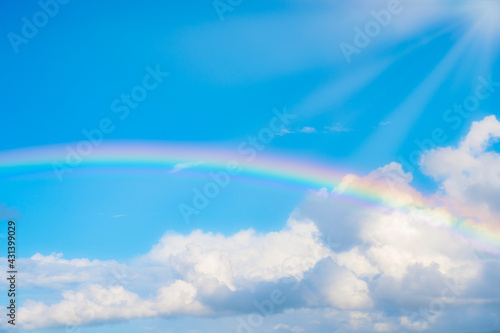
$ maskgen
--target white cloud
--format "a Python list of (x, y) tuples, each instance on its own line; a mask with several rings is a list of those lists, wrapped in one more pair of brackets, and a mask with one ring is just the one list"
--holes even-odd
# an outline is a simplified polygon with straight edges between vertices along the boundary
[(157, 298), (155, 304), (155, 309), (160, 315), (183, 314), (202, 314), (207, 312), (201, 303), (196, 300), (197, 289), (191, 284), (181, 280), (174, 281), (174, 283), (167, 287), (163, 287), (159, 289)]
[(294, 132), (288, 129), (282, 129), (282, 130), (274, 135), (279, 136), (283, 136), (287, 134), (293, 134)]
[[(337, 265), (332, 260), (328, 260), (321, 263), (316, 267), (308, 278), (307, 283), (311, 285), (316, 295), (312, 297), (308, 298), (310, 305), (316, 305), (315, 303), (328, 306), (339, 309), (347, 310), (356, 309), (365, 309), (373, 306), (369, 291), (368, 284), (350, 271)], [(313, 299), (318, 297), (319, 300)]]
[(472, 123), (471, 129), (465, 138), (460, 144), (460, 150), (464, 151), (471, 155), (475, 155), (479, 154), (484, 153), (486, 149), (492, 141), (498, 141), (498, 138), (500, 138), (500, 124), (495, 116), (488, 116), (481, 121), (477, 121)]
[(197, 290), (191, 285), (183, 281), (176, 281), (169, 286), (161, 288), (155, 298), (150, 300), (143, 300), (136, 294), (126, 290), (121, 286), (106, 288), (94, 284), (77, 291), (67, 291), (63, 293), (63, 300), (53, 305), (48, 306), (43, 303), (27, 300), (19, 311), (19, 316), (23, 319), (19, 324), (22, 329), (36, 329), (63, 326), (71, 326), (82, 325), (110, 320), (114, 321), (157, 316), (166, 316), (183, 314), (202, 315), (208, 313), (201, 304), (195, 300)]
[(117, 286), (108, 289), (98, 285), (92, 285), (80, 291), (67, 291), (63, 293), (63, 301), (47, 307), (44, 303), (27, 300), (19, 311), (19, 316), (24, 319), (18, 325), (24, 329), (34, 329), (47, 328), (68, 325), (79, 325), (111, 319), (115, 320), (120, 319), (139, 318), (153, 315), (156, 313), (152, 310), (153, 304), (150, 302), (141, 300), (136, 294), (126, 291), (123, 287)]
[(295, 326), (291, 327), (288, 325), (280, 323), (280, 324), (274, 326), (273, 329), (273, 330), (290, 332), (295, 333), (296, 333), (305, 332), (303, 331), (305, 330), (298, 326)]
[(326, 131), (331, 132), (349, 132), (353, 130), (351, 129), (346, 127), (340, 123), (337, 123), (331, 126), (326, 126), (325, 129)]
[[(283, 231), (259, 234), (252, 230), (245, 230), (231, 236), (194, 231), (187, 236), (167, 233), (153, 249), (130, 266), (119, 264), (113, 261), (103, 261), (83, 259), (65, 260), (61, 254), (45, 256), (38, 254), (29, 259), (22, 259), (24, 286), (30, 288), (41, 287), (57, 289), (63, 287), (79, 286), (76, 291), (63, 292), (61, 302), (49, 306), (41, 302), (27, 301), (19, 314), (30, 319), (21, 323), (24, 329), (88, 324), (109, 320), (120, 320), (178, 314), (204, 315), (212, 312), (198, 300), (200, 291), (204, 297), (214, 298), (222, 286), (232, 291), (253, 288), (263, 281), (277, 282), (280, 278), (289, 277), (299, 279), (320, 260), (328, 255), (329, 251), (320, 241), (317, 229), (311, 221), (302, 222), (291, 220)], [(138, 290), (141, 284), (151, 285), (146, 294), (156, 293), (156, 297), (141, 298), (138, 294), (123, 288), (121, 277), (134, 280), (128, 285)], [(155, 284), (140, 279), (143, 274), (156, 279)], [(113, 276), (112, 271), (118, 272), (118, 278)], [(134, 311), (135, 306), (139, 306), (141, 311)], [(166, 274), (162, 267), (171, 271)], [(159, 284), (158, 290), (153, 289)]]
[(392, 331), (391, 326), (386, 323), (376, 323), (374, 326), (374, 331), (379, 332), (385, 332)]
[(203, 161), (199, 161), (195, 162), (191, 162), (181, 163), (175, 164), (173, 168), (170, 171), (169, 169), (169, 173), (176, 173), (188, 168), (196, 167), (197, 166), (206, 163)]
[[(428, 306), (433, 300), (440, 299), (443, 286), (450, 281), (456, 281), (467, 290), (480, 279), (484, 263), (479, 258), (476, 251), (481, 249), (454, 230), (456, 219), (445, 207), (431, 207), (432, 200), (428, 200), (408, 184), (412, 178), (410, 174), (405, 174), (399, 164), (392, 163), (374, 171), (365, 177), (350, 175), (346, 176), (341, 184), (330, 193), (320, 192), (320, 195), (311, 195), (301, 206), (301, 215), (314, 220), (323, 236), (331, 239), (340, 245), (330, 257), (339, 265), (352, 273), (352, 282), (342, 282), (353, 300), (359, 301), (351, 307), (345, 307), (348, 303), (344, 302), (342, 308), (332, 297), (330, 305), (340, 309), (370, 309), (374, 311), (384, 311), (381, 301), (389, 308), (396, 307), (403, 313), (411, 314), (421, 308)], [(381, 206), (359, 206), (350, 202), (341, 202), (341, 197), (352, 192), (353, 188), (364, 191), (376, 191), (382, 199)], [(401, 324), (379, 322), (374, 321), (371, 330), (391, 330)], [(474, 298), (462, 297), (461, 304), (474, 304)], [(334, 292), (332, 296), (342, 299), (342, 293)], [(336, 276), (332, 283), (343, 281)], [(411, 321), (411, 325), (424, 325)], [(329, 289), (322, 291), (327, 295)], [(430, 320), (426, 325), (432, 325)], [(369, 324), (363, 323), (363, 327)]]
[(313, 127), (308, 126), (304, 126), (304, 127), (296, 129), (297, 130), (283, 129), (274, 135), (281, 136), (283, 136), (287, 134), (306, 133), (305, 134), (317, 133), (317, 130)]
[(494, 151), (487, 151), (489, 146), (500, 138), (500, 124), (494, 116), (489, 116), (481, 121), (473, 123), (470, 132), (459, 144), (458, 148), (449, 147), (435, 149), (422, 156), (421, 164), (423, 171), (440, 182), (440, 198), (454, 209), (465, 216), (494, 225), (500, 220), (500, 154)]
[(352, 248), (352, 250), (338, 254), (335, 254), (333, 257), (336, 262), (341, 266), (345, 267), (361, 278), (367, 278), (371, 279), (380, 273), (379, 269), (372, 263), (370, 261), (367, 257), (360, 253), (359, 247)]
[[(301, 128), (298, 128), (295, 130), (284, 129), (274, 135), (280, 136), (283, 136), (289, 134), (303, 133), (305, 134), (318, 133), (318, 130), (314, 127), (309, 126), (305, 126)], [(320, 133), (337, 132), (348, 132), (352, 131), (352, 130), (344, 126), (339, 123), (338, 123), (331, 126), (325, 126), (323, 131), (322, 129)]]
[(328, 249), (320, 243), (318, 230), (311, 221), (301, 222), (290, 219), (287, 228), (279, 232), (271, 232), (267, 234), (259, 234), (252, 230), (245, 230), (228, 237), (219, 234), (215, 235), (197, 230), (186, 236), (167, 233), (145, 258), (156, 264), (170, 265), (187, 281), (200, 281), (211, 278), (216, 280), (234, 290), (238, 280), (275, 280), (289, 276), (295, 276), (299, 277), (319, 260), (328, 255)]
[[(418, 212), (411, 211), (405, 214), (398, 212), (390, 213), (375, 219), (365, 225), (361, 232), (361, 237), (365, 243), (371, 246), (365, 251), (368, 257), (386, 277), (390, 277), (397, 281), (401, 281), (408, 273), (410, 267), (417, 264), (427, 267), (437, 264), (437, 270), (445, 276), (468, 280), (476, 276), (479, 268), (476, 263), (477, 257), (470, 251), (466, 242), (436, 227), (425, 222), (425, 216), (419, 217), (428, 213), (434, 219), (434, 213), (431, 209)], [(438, 223), (444, 224), (442, 228), (451, 228), (453, 221), (450, 217), (448, 221), (444, 219)]]
[[(42, 288), (55, 289), (68, 288), (78, 284), (89, 283), (93, 283), (113, 285), (125, 285), (136, 278), (136, 273), (126, 265), (117, 262), (113, 260), (107, 261), (80, 259), (67, 260), (62, 258), (62, 254), (52, 254), (46, 257), (38, 253), (29, 258), (19, 258), (17, 261), (19, 268), (19, 276), (23, 283), (23, 288), (31, 289)], [(2, 279), (0, 285), (7, 284)], [(2, 257), (2, 262), (6, 259)]]
[(302, 128), (299, 131), (302, 133), (317, 133), (316, 129), (313, 127), (306, 126)]

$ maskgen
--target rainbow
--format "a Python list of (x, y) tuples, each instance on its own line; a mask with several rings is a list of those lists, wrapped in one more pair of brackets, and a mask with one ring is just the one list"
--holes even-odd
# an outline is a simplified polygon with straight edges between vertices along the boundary
[[(177, 144), (158, 142), (131, 142), (106, 142), (95, 146), (76, 143), (68, 144), (25, 148), (0, 152), (0, 179), (14, 179), (25, 176), (38, 177), (52, 177), (61, 181), (66, 177), (78, 175), (77, 171), (98, 172), (119, 170), (124, 171), (157, 174), (167, 176), (175, 176), (172, 172), (180, 163), (199, 172), (228, 170), (228, 164), (239, 166), (239, 170), (235, 177), (247, 177), (276, 184), (285, 184), (301, 191), (338, 188), (349, 172), (333, 167), (329, 164), (295, 159), (275, 154), (271, 155), (249, 148), (228, 150), (211, 146)], [(401, 197), (406, 194), (400, 191), (388, 190), (387, 182), (362, 182), (358, 181), (344, 189), (335, 198), (350, 204), (386, 207), (406, 213), (415, 209), (432, 208), (425, 200), (410, 205), (401, 203)], [(456, 223), (446, 231), (466, 239), (475, 246), (493, 253), (500, 255), (500, 234), (485, 225), (471, 223), (469, 219), (456, 218)], [(435, 213), (432, 218), (443, 219), (443, 214)]]
[[(179, 164), (194, 165), (188, 170), (207, 171), (226, 170), (228, 163), (236, 162), (241, 169), (237, 176), (261, 180), (276, 184), (286, 184), (300, 191), (311, 190), (318, 190), (322, 188), (332, 189), (338, 186), (349, 172), (333, 167), (329, 164), (293, 159), (285, 156), (265, 154), (247, 146), (240, 150), (236, 149), (230, 150), (209, 146), (175, 144), (156, 142), (123, 142), (108, 142), (95, 146), (86, 154), (84, 149), (78, 150), (78, 143), (25, 148), (0, 153), (0, 177), (13, 177), (27, 175), (35, 175), (62, 180), (80, 171), (99, 172), (122, 170), (128, 170), (129, 172), (154, 173), (166, 175)], [(388, 193), (381, 195), (383, 187), (372, 183), (370, 187), (354, 186), (343, 192), (343, 199), (354, 201), (358, 204), (381, 205), (389, 205), (398, 200), (397, 196), (389, 197)]]
[[(152, 142), (107, 142), (94, 147), (87, 156), (76, 149), (78, 143), (26, 148), (8, 151), (0, 152), (0, 177), (8, 177), (32, 174), (43, 175), (57, 179), (57, 173), (61, 175), (60, 181), (71, 175), (75, 171), (85, 169), (93, 169), (98, 172), (107, 169), (127, 169), (131, 171), (135, 169), (147, 170), (151, 172), (167, 173), (179, 164), (190, 164), (195, 165), (190, 169), (203, 170), (224, 170), (229, 162), (235, 162), (242, 168), (238, 175), (253, 177), (258, 179), (292, 184), (299, 188), (308, 189), (332, 188), (338, 185), (348, 172), (333, 168), (329, 165), (317, 163), (306, 162), (277, 155), (270, 156), (262, 152), (255, 151), (255, 158), (247, 147), (240, 153), (237, 149), (229, 150), (200, 145), (188, 145)], [(360, 193), (356, 194), (368, 201), (378, 202), (380, 198), (376, 193), (368, 192)], [(75, 156), (80, 156), (81, 160), (76, 159)]]

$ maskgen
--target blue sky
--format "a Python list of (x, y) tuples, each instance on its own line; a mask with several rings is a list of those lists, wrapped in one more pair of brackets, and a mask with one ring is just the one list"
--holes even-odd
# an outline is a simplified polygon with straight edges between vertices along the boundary
[[(499, 215), (494, 197), (500, 192), (496, 118), (500, 101), (499, 65), (500, 3), (496, 1), (360, 1), (356, 4), (346, 1), (200, 1), (193, 3), (149, 1), (144, 2), (48, 1), (1, 4), (0, 34), (2, 129), (0, 133), (0, 156), (26, 148), (62, 147), (71, 146), (86, 138), (82, 131), (98, 128), (103, 118), (111, 118), (114, 128), (103, 136), (104, 144), (157, 143), (216, 148), (236, 155), (238, 144), (267, 127), (276, 109), (286, 109), (296, 117), (259, 153), (255, 162), (271, 156), (286, 156), (305, 163), (319, 164), (357, 176), (353, 184), (364, 184), (378, 192), (377, 179), (398, 174), (396, 190), (411, 196), (411, 205), (429, 212), (439, 208), (462, 220), (472, 221), (497, 236)], [(101, 166), (100, 173), (81, 166), (61, 181), (52, 173), (0, 174), (0, 217), (18, 220), (20, 268), (20, 303), (27, 302), (23, 313), (31, 319), (19, 318), (19, 329), (46, 332), (64, 331), (71, 322), (88, 332), (186, 332), (237, 331), (239, 318), (253, 312), (252, 300), (264, 299), (273, 286), (283, 291), (286, 278), (298, 278), (302, 289), (288, 295), (284, 306), (266, 318), (258, 332), (391, 331), (407, 330), (454, 331), (454, 319), (471, 310), (485, 314), (469, 321), (482, 323), (484, 332), (499, 330), (498, 296), (487, 298), (477, 285), (499, 275), (498, 256), (466, 243), (448, 248), (433, 239), (426, 246), (436, 251), (405, 257), (415, 266), (400, 268), (396, 262), (382, 262), (379, 255), (386, 250), (405, 253), (388, 239), (367, 237), (371, 221), (381, 230), (388, 227), (393, 216), (381, 208), (340, 207), (331, 188), (311, 187), (297, 188), (279, 179), (261, 179), (257, 176), (239, 176), (188, 224), (179, 212), (179, 204), (192, 200), (192, 189), (211, 181), (207, 170), (196, 166), (169, 173), (175, 166), (153, 173)], [(144, 314), (124, 316), (102, 310), (103, 318), (75, 318), (56, 309), (71, 291), (92, 299), (100, 288), (113, 288), (107, 272), (122, 264), (134, 281), (116, 293), (143, 303)], [(403, 319), (434, 299), (430, 293), (416, 305), (411, 299), (425, 281), (438, 285), (457, 274), (465, 277), (463, 298), (424, 323)], [(289, 275), (245, 255), (259, 251), (276, 259), (306, 258), (314, 248), (328, 251), (312, 264)], [(154, 71), (164, 73), (142, 101), (128, 105), (128, 115), (121, 120), (125, 99)], [(417, 278), (416, 289), (395, 296), (386, 286), (393, 278), (402, 286)], [(249, 228), (254, 230), (245, 249), (234, 248), (235, 237)], [(32, 303), (49, 305), (57, 315), (45, 320)], [(300, 250), (303, 237), (306, 254), (286, 249), (279, 253), (281, 237)], [(340, 249), (321, 243), (330, 235), (343, 245)], [(342, 298), (345, 285), (352, 286), (353, 301)], [(462, 271), (448, 263), (462, 255)], [(179, 304), (166, 305), (161, 296), (178, 298)], [(402, 224), (422, 216), (406, 212)], [(25, 26), (44, 18), (34, 33)], [(339, 282), (326, 282), (322, 274), (334, 274)], [(229, 257), (231, 277), (212, 272), (224, 272)], [(150, 275), (142, 280), (135, 275), (142, 270)], [(173, 242), (171, 232), (177, 232), (181, 241)], [(447, 235), (442, 241), (463, 242)], [(313, 293), (332, 296), (324, 301)], [(85, 279), (86, 274), (97, 276), (95, 281)], [(93, 264), (78, 264), (75, 260), (87, 260)], [(472, 299), (481, 299), (483, 305), (473, 304)], [(380, 209), (392, 218), (382, 219)]]

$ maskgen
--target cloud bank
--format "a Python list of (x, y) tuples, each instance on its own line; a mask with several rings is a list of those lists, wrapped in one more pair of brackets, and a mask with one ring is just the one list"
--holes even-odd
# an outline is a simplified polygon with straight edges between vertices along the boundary
[[(471, 239), (467, 233), (471, 225), (486, 233), (490, 239), (499, 239), (500, 154), (490, 147), (500, 136), (500, 124), (493, 115), (473, 124), (469, 134), (455, 147), (444, 147), (427, 152), (422, 159), (422, 169), (440, 183), (439, 192), (427, 198), (411, 186), (412, 175), (403, 173), (400, 164), (392, 163), (363, 176), (346, 175), (341, 184), (331, 191), (311, 192), (289, 217), (286, 227), (276, 232), (260, 233), (253, 230), (243, 230), (233, 235), (225, 235), (196, 230), (186, 235), (167, 232), (149, 252), (127, 263), (81, 259), (68, 260), (56, 254), (46, 256), (39, 254), (20, 260), (21, 279), (27, 289), (41, 288), (55, 293), (64, 290), (59, 299), (51, 304), (33, 300), (26, 301), (19, 312), (21, 329), (27, 330), (96, 324), (141, 318), (181, 316), (211, 317), (235, 316), (235, 332), (257, 331), (268, 323), (270, 332), (314, 332), (393, 332), (425, 330), (431, 332), (458, 329), (462, 323), (473, 323), (476, 331), (499, 331), (500, 293), (495, 286), (500, 270), (498, 253), (482, 246), (483, 238)], [(361, 205), (357, 202), (345, 200), (346, 191), (359, 187), (375, 189), (390, 202), (379, 205)]]

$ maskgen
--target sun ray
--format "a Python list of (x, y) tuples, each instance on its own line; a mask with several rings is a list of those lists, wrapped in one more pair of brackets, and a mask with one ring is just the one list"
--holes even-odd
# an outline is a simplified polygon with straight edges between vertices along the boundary
[(439, 88), (447, 78), (450, 73), (454, 70), (461, 57), (467, 49), (475, 35), (474, 31), (469, 30), (463, 38), (457, 43), (453, 47), (422, 82), (397, 108), (386, 116), (384, 120), (390, 121), (398, 126), (391, 128), (387, 128), (381, 127), (372, 135), (366, 139), (364, 144), (353, 154), (353, 157), (366, 156), (377, 147), (384, 145), (384, 153), (388, 155), (394, 154), (408, 134), (410, 129), (424, 111), (429, 102)]

